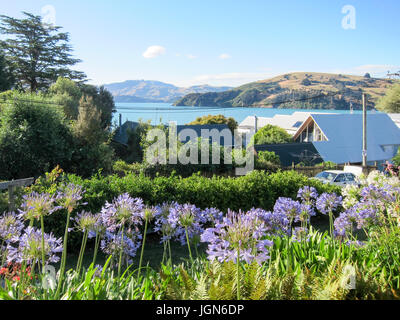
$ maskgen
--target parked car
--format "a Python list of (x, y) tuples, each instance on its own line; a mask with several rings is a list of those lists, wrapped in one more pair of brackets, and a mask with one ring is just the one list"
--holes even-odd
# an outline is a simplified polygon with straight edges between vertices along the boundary
[(315, 176), (314, 178), (319, 180), (323, 182), (324, 183), (328, 183), (341, 186), (352, 185), (357, 185), (359, 184), (358, 179), (356, 175), (350, 172), (348, 172), (337, 170), (328, 170), (320, 173)]

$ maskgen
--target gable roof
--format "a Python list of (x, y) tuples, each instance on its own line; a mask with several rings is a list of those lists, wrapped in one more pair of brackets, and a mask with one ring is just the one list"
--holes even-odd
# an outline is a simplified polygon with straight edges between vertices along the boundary
[[(324, 161), (331, 161), (340, 164), (349, 162), (354, 163), (362, 162), (362, 150), (363, 118), (362, 114), (311, 114), (307, 122), (312, 119), (324, 133), (329, 141), (324, 141), (312, 142)], [(400, 144), (400, 130), (387, 114), (381, 113), (376, 114), (367, 114), (367, 161), (376, 161), (389, 160), (395, 155)], [(303, 125), (294, 136), (298, 136), (305, 126)]]

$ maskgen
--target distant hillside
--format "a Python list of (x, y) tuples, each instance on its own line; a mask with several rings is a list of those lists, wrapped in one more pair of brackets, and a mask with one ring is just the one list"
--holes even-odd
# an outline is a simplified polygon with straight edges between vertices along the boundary
[(173, 102), (190, 93), (204, 93), (213, 91), (220, 92), (232, 89), (231, 87), (214, 87), (206, 85), (194, 86), (187, 88), (182, 88), (169, 84), (157, 81), (133, 80), (129, 80), (124, 82), (105, 85), (105, 88), (112, 93), (116, 102)]
[(188, 94), (173, 105), (180, 106), (206, 106), (247, 107), (289, 108), (298, 109), (349, 109), (351, 104), (354, 109), (362, 109), (361, 95), (363, 91), (368, 94), (368, 107), (373, 108), (376, 102), (396, 80), (363, 77), (358, 76), (317, 73), (292, 73), (283, 75), (269, 79), (251, 83), (223, 92), (217, 93), (213, 92), (201, 94), (197, 93)]

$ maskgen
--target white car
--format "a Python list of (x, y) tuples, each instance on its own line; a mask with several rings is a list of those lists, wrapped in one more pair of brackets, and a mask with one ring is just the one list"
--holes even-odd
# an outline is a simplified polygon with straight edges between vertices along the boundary
[(350, 172), (348, 172), (337, 170), (328, 170), (320, 173), (315, 176), (314, 178), (319, 180), (323, 182), (324, 183), (328, 183), (341, 186), (354, 185), (358, 185), (359, 183), (356, 175)]

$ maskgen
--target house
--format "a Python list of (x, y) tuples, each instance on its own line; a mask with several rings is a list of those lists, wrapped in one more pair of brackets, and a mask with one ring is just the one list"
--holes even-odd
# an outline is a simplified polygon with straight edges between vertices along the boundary
[[(362, 114), (310, 114), (294, 135), (294, 141), (301, 143), (308, 142), (312, 143), (324, 161), (331, 161), (338, 164), (353, 163), (362, 163), (363, 125), (363, 118)], [(367, 115), (367, 160), (368, 164), (381, 163), (391, 159), (395, 156), (400, 145), (400, 129), (388, 115), (383, 113)]]
[(298, 130), (305, 120), (309, 117), (311, 113), (307, 112), (295, 112), (289, 115), (285, 115), (279, 114), (272, 117), (265, 117), (249, 116), (238, 125), (238, 130), (243, 136), (247, 133), (253, 134), (263, 127), (267, 125), (272, 125), (277, 126), (283, 129), (288, 133), (293, 136)]
[(395, 113), (397, 114), (391, 113), (393, 114), (388, 114), (388, 115), (396, 125), (400, 128), (400, 113)]

